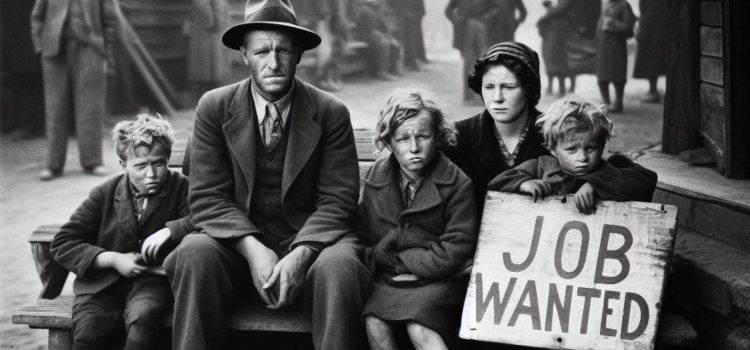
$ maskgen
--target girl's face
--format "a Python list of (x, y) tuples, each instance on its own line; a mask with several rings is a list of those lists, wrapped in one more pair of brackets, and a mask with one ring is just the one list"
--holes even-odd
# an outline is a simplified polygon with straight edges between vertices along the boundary
[(486, 109), (492, 117), (495, 123), (510, 124), (520, 120), (527, 115), (527, 105), (526, 92), (517, 76), (504, 65), (491, 65), (487, 70), (482, 77), (482, 96)]
[(395, 131), (388, 146), (396, 158), (403, 172), (412, 179), (421, 177), (425, 175), (425, 170), (434, 157), (437, 150), (436, 134), (431, 115), (428, 111), (422, 110), (415, 116), (403, 122)]
[(560, 140), (551, 152), (558, 160), (563, 171), (568, 174), (578, 176), (584, 175), (592, 172), (598, 168), (601, 162), (602, 153), (604, 148), (600, 141), (594, 140), (590, 133), (584, 132), (580, 133), (574, 133), (566, 135)]

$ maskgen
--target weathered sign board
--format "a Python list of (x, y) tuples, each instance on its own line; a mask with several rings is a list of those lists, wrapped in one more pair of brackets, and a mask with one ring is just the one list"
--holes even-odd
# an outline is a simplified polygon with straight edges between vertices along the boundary
[(555, 196), (533, 203), (529, 196), (490, 191), (487, 196), (472, 273), (463, 310), (460, 338), (547, 348), (576, 349), (653, 349), (667, 265), (672, 257), (677, 211), (675, 206), (640, 202), (598, 202), (596, 214), (585, 215), (578, 212), (571, 197)]

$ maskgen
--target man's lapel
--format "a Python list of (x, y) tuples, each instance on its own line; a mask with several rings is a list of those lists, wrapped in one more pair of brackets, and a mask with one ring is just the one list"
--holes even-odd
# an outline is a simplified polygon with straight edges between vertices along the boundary
[(115, 201), (114, 206), (120, 231), (133, 237), (137, 241), (137, 220), (131, 199), (129, 188), (129, 180), (127, 175), (124, 175), (118, 183), (115, 190)]
[(229, 108), (229, 119), (222, 127), (223, 131), (226, 136), (227, 145), (229, 150), (239, 166), (247, 184), (248, 194), (247, 203), (244, 204), (249, 208), (251, 198), (254, 185), (256, 158), (255, 152), (257, 119), (250, 92), (250, 79), (246, 79), (240, 86), (234, 96)]
[(321, 130), (314, 118), (317, 114), (317, 108), (307, 88), (301, 80), (295, 78), (295, 88), (288, 120), (290, 124), (288, 129), (289, 135), (282, 180), (282, 186), (281, 199), (285, 197), (287, 191), (302, 169), (309, 159), (317, 144), (321, 136)]

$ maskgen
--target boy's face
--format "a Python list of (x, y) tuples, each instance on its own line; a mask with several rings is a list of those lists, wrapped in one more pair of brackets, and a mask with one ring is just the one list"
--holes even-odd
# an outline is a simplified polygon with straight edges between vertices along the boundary
[(407, 120), (396, 129), (391, 139), (389, 147), (399, 163), (402, 171), (411, 178), (418, 178), (423, 176), (426, 169), (434, 157), (437, 149), (437, 145), (434, 128), (432, 124), (432, 117), (428, 111), (422, 110), (415, 116)]
[(127, 159), (119, 161), (128, 175), (132, 185), (136, 188), (139, 193), (150, 194), (155, 194), (161, 187), (166, 179), (168, 169), (169, 153), (164, 145), (158, 142), (154, 142), (152, 146), (140, 145), (127, 151)]
[(551, 152), (558, 160), (563, 171), (571, 175), (579, 176), (592, 172), (598, 168), (601, 162), (601, 158), (604, 146), (598, 141), (593, 139), (589, 133), (571, 133), (562, 138)]

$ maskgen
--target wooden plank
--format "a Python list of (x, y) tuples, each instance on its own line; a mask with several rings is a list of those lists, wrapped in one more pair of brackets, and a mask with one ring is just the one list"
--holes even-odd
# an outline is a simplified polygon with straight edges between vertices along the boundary
[(578, 212), (570, 196), (553, 196), (535, 203), (527, 196), (490, 191), (487, 195), (471, 277), (464, 305), (460, 334), (462, 338), (546, 348), (585, 349), (653, 349), (657, 327), (666, 272), (672, 253), (676, 225), (677, 207), (655, 203), (599, 201), (596, 214), (585, 215)]
[(722, 26), (722, 5), (721, 1), (704, 1), (706, 0), (700, 2), (700, 23), (704, 25), (716, 26), (718, 27)]
[(700, 51), (702, 55), (712, 56), (720, 58), (723, 57), (723, 30), (720, 28), (715, 28), (702, 26), (700, 29)]
[(724, 84), (724, 72), (723, 63), (722, 59), (718, 58), (704, 57), (700, 57), (700, 77), (703, 82), (706, 82), (721, 86)]
[(700, 134), (703, 138), (704, 144), (717, 162), (717, 169), (722, 173), (725, 168), (725, 162), (726, 138), (725, 133), (726, 113), (724, 89), (710, 84), (700, 83), (700, 113), (701, 123)]

